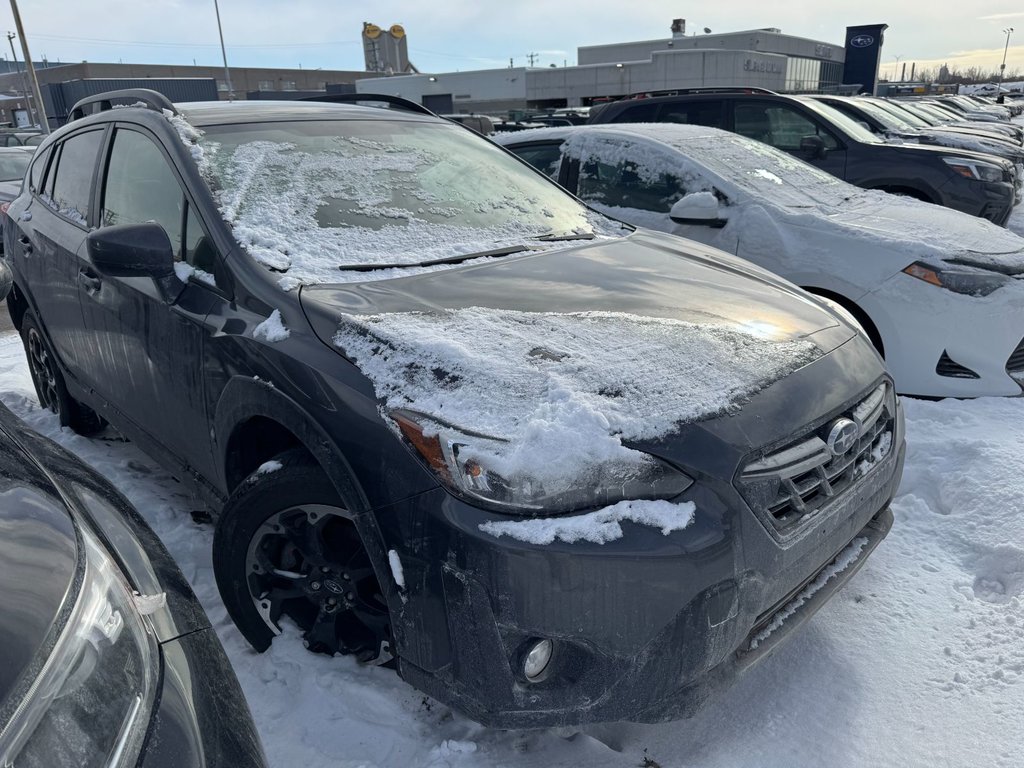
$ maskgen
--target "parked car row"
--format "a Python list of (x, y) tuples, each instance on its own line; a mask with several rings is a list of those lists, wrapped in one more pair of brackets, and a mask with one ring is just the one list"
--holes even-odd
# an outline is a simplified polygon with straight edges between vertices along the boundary
[[(761, 267), (693, 240), (635, 228), (600, 213), (488, 140), (395, 97), (380, 97), (387, 109), (354, 103), (212, 102), (174, 105), (155, 92), (135, 90), (92, 97), (74, 106), (74, 120), (44, 140), (6, 217), (5, 242), (14, 282), (6, 304), (22, 337), (39, 401), (76, 432), (94, 434), (109, 424), (138, 444), (208, 504), (216, 521), (213, 560), (220, 593), (238, 628), (257, 650), (267, 649), (287, 620), (297, 625), (311, 651), (393, 666), (408, 683), (488, 726), (520, 727), (616, 720), (655, 721), (689, 715), (715, 690), (773, 651), (851, 577), (888, 532), (904, 457), (904, 425), (894, 381), (856, 319)], [(689, 200), (690, 216), (711, 218), (714, 193)]]
[[(734, 132), (780, 149), (856, 186), (903, 195), (944, 206), (1005, 225), (1021, 193), (1024, 176), (1018, 144), (1000, 156), (963, 147), (952, 148), (936, 142), (893, 143), (872, 132), (863, 121), (835, 108), (833, 104), (816, 97), (783, 95), (755, 88), (727, 88), (702, 90), (644, 99), (630, 99), (608, 103), (592, 110), (588, 124), (667, 122), (706, 126)], [(995, 112), (971, 111), (961, 105), (965, 120), (982, 113), (993, 119), (981, 125), (1010, 125), (999, 121)], [(934, 107), (945, 110), (947, 100)]]

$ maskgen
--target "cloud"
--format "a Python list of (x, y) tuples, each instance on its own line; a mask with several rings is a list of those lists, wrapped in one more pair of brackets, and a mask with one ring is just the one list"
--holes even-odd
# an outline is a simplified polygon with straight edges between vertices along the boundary
[(1008, 13), (1000, 13), (977, 17), (981, 20), (1001, 20), (1019, 18), (1024, 17), (1024, 12), (1012, 12)]

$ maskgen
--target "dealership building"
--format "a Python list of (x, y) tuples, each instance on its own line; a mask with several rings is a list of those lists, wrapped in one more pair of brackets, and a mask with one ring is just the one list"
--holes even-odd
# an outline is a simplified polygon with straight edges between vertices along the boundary
[(576, 67), (520, 67), (475, 71), (394, 76), (379, 80), (357, 80), (357, 92), (382, 92), (410, 99), (441, 113), (462, 112), (502, 112), (508, 110), (585, 106), (601, 100), (675, 89), (750, 86), (785, 92), (837, 91), (843, 87), (846, 47), (841, 44), (786, 35), (774, 28), (717, 34), (686, 35), (683, 20), (673, 21), (671, 38), (579, 47)]

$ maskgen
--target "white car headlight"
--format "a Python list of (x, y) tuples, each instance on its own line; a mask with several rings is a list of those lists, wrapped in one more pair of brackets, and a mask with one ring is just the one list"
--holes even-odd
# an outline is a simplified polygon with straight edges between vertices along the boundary
[(58, 638), (31, 687), (0, 733), (0, 766), (68, 764), (114, 766), (135, 766), (145, 736), (159, 676), (157, 641), (138, 612), (131, 589), (125, 582), (118, 567), (91, 532), (79, 526), (85, 563), (77, 599)]
[(1003, 274), (982, 270), (942, 268), (916, 261), (902, 270), (905, 274), (936, 286), (961, 294), (976, 296), (986, 296), (1013, 279)]
[(637, 452), (637, 461), (607, 461), (588, 465), (581, 473), (553, 474), (542, 478), (519, 472), (509, 472), (502, 467), (501, 457), (509, 443), (492, 437), (467, 433), (418, 413), (398, 409), (390, 414), (405, 437), (446, 486), (458, 495), (481, 501), (504, 512), (524, 514), (555, 513), (610, 505), (622, 500), (669, 499), (681, 494), (694, 481), (678, 469), (650, 455)]

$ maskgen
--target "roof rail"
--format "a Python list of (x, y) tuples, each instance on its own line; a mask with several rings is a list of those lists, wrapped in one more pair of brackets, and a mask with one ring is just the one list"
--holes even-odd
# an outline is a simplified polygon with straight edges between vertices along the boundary
[(627, 97), (631, 99), (646, 98), (655, 98), (665, 96), (711, 93), (744, 93), (768, 95), (780, 95), (776, 92), (765, 88), (749, 86), (733, 86), (729, 87), (707, 87), (687, 88), (640, 92)]
[(382, 102), (392, 107), (430, 116), (436, 116), (436, 114), (427, 108), (415, 102), (401, 97), (382, 94), (358, 93), (348, 94), (328, 94), (304, 97), (298, 100), (303, 101), (334, 103)]
[(151, 89), (139, 88), (132, 88), (106, 92), (86, 97), (75, 103), (71, 110), (69, 117), (69, 122), (86, 116), (85, 107), (95, 104), (99, 104), (99, 111), (106, 111), (112, 109), (113, 101), (133, 99), (137, 102), (141, 102), (148, 109), (159, 111), (166, 109), (178, 115), (175, 105), (163, 94)]

